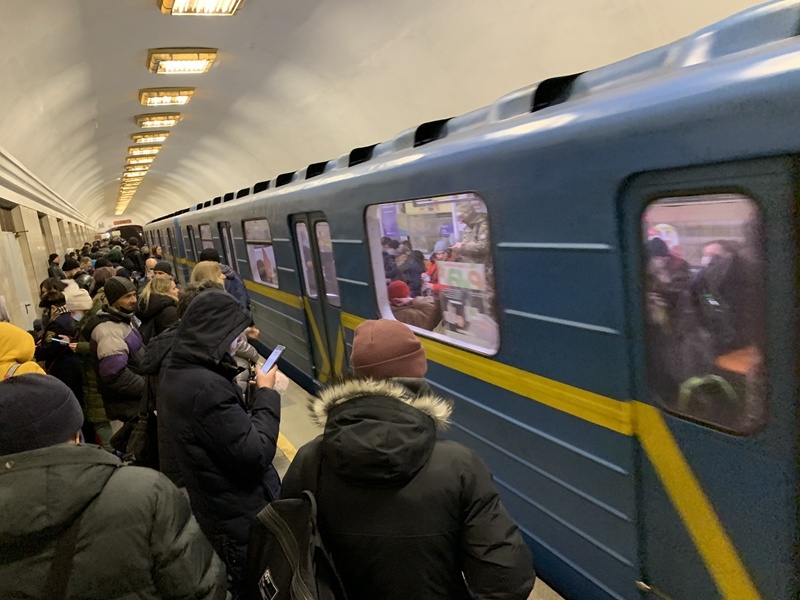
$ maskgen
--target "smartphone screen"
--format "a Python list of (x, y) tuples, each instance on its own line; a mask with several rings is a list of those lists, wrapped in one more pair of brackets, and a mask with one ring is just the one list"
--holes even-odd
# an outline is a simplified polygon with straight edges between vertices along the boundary
[(52, 337), (50, 340), (50, 341), (66, 345), (70, 344), (70, 342), (57, 337)]
[(265, 362), (260, 371), (265, 374), (273, 367), (285, 349), (285, 346), (281, 345), (277, 345)]

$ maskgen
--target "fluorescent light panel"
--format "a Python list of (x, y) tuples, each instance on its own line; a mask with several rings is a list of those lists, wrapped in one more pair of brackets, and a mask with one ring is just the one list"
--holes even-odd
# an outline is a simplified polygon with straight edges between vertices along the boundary
[(159, 5), (163, 14), (170, 14), (174, 16), (232, 16), (244, 4), (244, 0), (159, 0)]
[(154, 128), (171, 127), (178, 123), (181, 118), (180, 113), (152, 113), (148, 114), (141, 114), (134, 117), (137, 126), (144, 128)]
[(127, 149), (130, 156), (152, 156), (157, 154), (160, 150), (162, 146), (160, 145), (152, 145), (148, 146), (131, 146)]
[(170, 131), (155, 131), (153, 132), (139, 133), (133, 134), (130, 136), (133, 142), (137, 144), (156, 144), (164, 142), (168, 138)]
[(185, 105), (190, 101), (196, 88), (190, 87), (183, 87), (181, 88), (151, 88), (141, 89), (139, 93), (139, 99), (142, 105), (156, 107), (174, 105)]
[(142, 157), (130, 157), (126, 158), (126, 166), (139, 165), (147, 165), (152, 163), (155, 159), (151, 156), (146, 156)]
[(147, 67), (150, 72), (156, 74), (199, 74), (207, 72), (211, 67), (216, 59), (217, 49), (211, 48), (158, 48), (149, 50)]

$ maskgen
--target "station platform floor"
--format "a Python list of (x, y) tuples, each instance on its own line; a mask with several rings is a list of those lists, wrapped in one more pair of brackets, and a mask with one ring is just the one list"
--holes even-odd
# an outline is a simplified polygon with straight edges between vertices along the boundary
[[(309, 395), (301, 388), (289, 380), (289, 386), (282, 396), (281, 432), (278, 443), (278, 449), (273, 464), (282, 478), (298, 448), (314, 438), (321, 433), (320, 429), (313, 424), (308, 416), (307, 407)], [(529, 600), (564, 600), (538, 578)]]

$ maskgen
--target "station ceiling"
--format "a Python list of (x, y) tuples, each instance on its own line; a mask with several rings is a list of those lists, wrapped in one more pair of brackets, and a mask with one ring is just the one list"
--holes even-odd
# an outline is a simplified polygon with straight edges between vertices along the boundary
[[(548, 77), (595, 68), (674, 40), (758, 2), (744, 0), (247, 0), (231, 18), (163, 15), (156, 0), (17, 0), (0, 2), (0, 147), (83, 215), (91, 226), (111, 221), (132, 134), (144, 131), (133, 122), (136, 114), (179, 111), (183, 118), (171, 131), (122, 217), (140, 222), (348, 152), (352, 148), (379, 142), (419, 123), (460, 114), (485, 105), (508, 92)], [(218, 48), (217, 61), (207, 73), (195, 75), (158, 75), (147, 71), (148, 49), (168, 47)], [(195, 87), (193, 98), (183, 107), (148, 108), (140, 104), (139, 91), (146, 87)]]

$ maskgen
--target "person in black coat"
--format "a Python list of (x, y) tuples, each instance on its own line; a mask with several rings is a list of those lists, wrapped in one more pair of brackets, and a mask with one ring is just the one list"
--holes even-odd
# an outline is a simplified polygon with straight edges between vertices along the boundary
[(238, 590), (243, 576), (250, 524), (260, 510), (279, 495), (280, 478), (271, 463), (275, 454), (280, 422), (280, 395), (273, 389), (277, 367), (266, 374), (257, 373), (253, 407), (250, 412), (246, 411), (240, 390), (233, 381), (239, 370), (231, 356), (239, 337), (250, 324), (250, 315), (232, 296), (222, 290), (212, 289), (202, 292), (191, 302), (176, 331), (171, 357), (158, 393), (169, 400), (166, 434), (178, 442), (177, 459), (198, 522), (227, 567), (233, 592)]
[(356, 328), (351, 359), (357, 379), (332, 385), (310, 403), (312, 418), (325, 429), (323, 434), (300, 449), (284, 477), (281, 498), (296, 497), (305, 489), (315, 489), (321, 535), (341, 577), (349, 600), (404, 600), (410, 597), (432, 600), (527, 600), (535, 580), (531, 555), (518, 528), (504, 508), (487, 467), (475, 452), (456, 442), (437, 439), (436, 431), (446, 428), (453, 404), (433, 394), (423, 377), (428, 368), (423, 347), (408, 327), (394, 320), (365, 321)]

